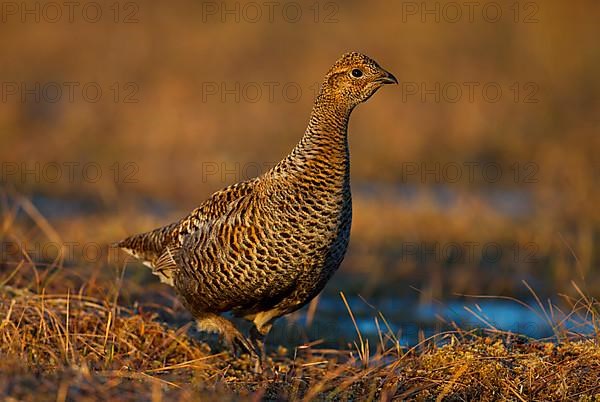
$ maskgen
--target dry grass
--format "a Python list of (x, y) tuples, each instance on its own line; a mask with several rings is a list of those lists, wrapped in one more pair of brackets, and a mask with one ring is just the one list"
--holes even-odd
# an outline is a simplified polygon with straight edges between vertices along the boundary
[[(11, 56), (2, 62), (3, 81), (31, 88), (36, 83), (97, 82), (106, 93), (101, 101), (36, 102), (9, 95), (0, 108), (2, 186), (16, 190), (9, 199), (0, 191), (0, 398), (11, 400), (124, 400), (269, 399), (588, 400), (599, 394), (598, 301), (600, 285), (598, 151), (597, 112), (600, 108), (596, 18), (600, 4), (593, 0), (571, 3), (558, 0), (539, 2), (539, 24), (512, 23), (513, 0), (500, 1), (507, 18), (498, 23), (421, 23), (418, 18), (402, 23), (402, 3), (339, 2), (338, 24), (299, 23), (203, 23), (200, 3), (188, 0), (173, 5), (139, 0), (139, 24), (112, 24), (112, 1), (100, 0), (106, 17), (101, 23), (20, 23), (16, 14), (0, 25), (0, 51)], [(356, 49), (373, 56), (405, 82), (424, 83), (499, 82), (507, 96), (500, 102), (421, 102), (418, 95), (403, 101), (401, 87), (383, 91), (355, 114), (350, 130), (356, 207), (350, 251), (339, 275), (360, 274), (362, 295), (374, 294), (382, 283), (398, 295), (414, 286), (429, 300), (456, 293), (515, 296), (523, 279), (534, 280), (545, 294), (565, 293), (562, 308), (592, 325), (595, 334), (583, 338), (559, 325), (552, 341), (535, 341), (493, 330), (441, 334), (409, 350), (402, 348), (384, 317), (378, 315), (379, 343), (371, 344), (357, 331), (355, 343), (344, 350), (319, 348), (319, 341), (273, 355), (263, 376), (248, 371), (250, 362), (199, 341), (199, 336), (181, 324), (182, 310), (171, 294), (142, 274), (125, 270), (121, 259), (83, 258), (82, 245), (104, 245), (129, 234), (146, 230), (180, 217), (213, 191), (261, 171), (243, 169), (247, 163), (264, 168), (288, 152), (303, 130), (314, 97), (310, 89), (340, 53)], [(449, 264), (444, 259), (422, 261), (400, 255), (402, 243), (497, 243), (509, 250), (515, 245), (536, 244), (535, 263), (509, 255), (492, 267), (478, 260)], [(300, 84), (304, 94), (297, 103), (263, 97), (257, 102), (222, 102), (217, 95), (203, 101), (202, 83), (271, 82)], [(405, 164), (462, 164), (473, 162), (499, 164), (504, 174), (499, 183), (420, 179), (419, 174), (405, 178)], [(519, 217), (502, 213), (483, 196), (513, 192), (526, 197), (533, 208)], [(79, 163), (72, 181), (65, 172), (58, 182), (25, 174), (36, 165)], [(513, 102), (510, 85), (533, 81), (539, 86), (537, 104)], [(115, 83), (139, 85), (138, 104), (115, 103), (109, 88)], [(49, 195), (54, 216), (45, 218), (38, 204), (13, 194)], [(512, 166), (536, 165), (536, 182), (514, 180)], [(104, 176), (97, 182), (83, 179), (81, 167), (90, 161), (101, 166)], [(435, 192), (441, 188), (456, 196), (455, 203), (436, 202)], [(132, 182), (124, 181), (124, 165), (132, 161), (138, 169)], [(403, 200), (394, 191), (398, 186), (416, 190), (416, 198)], [(536, 307), (550, 317), (558, 310), (540, 297)], [(139, 199), (170, 203), (166, 209), (148, 207)], [(37, 247), (51, 243), (59, 248), (45, 256)], [(217, 174), (206, 175), (207, 164), (220, 166)], [(15, 175), (6, 170), (3, 163), (20, 168)], [(581, 290), (569, 285), (572, 280), (588, 285)], [(120, 165), (120, 179), (114, 179), (113, 164)], [(62, 245), (78, 243), (70, 255)], [(383, 191), (358, 190), (366, 185)]]
[[(586, 339), (566, 335), (561, 342), (532, 341), (519, 336), (496, 331), (476, 332), (453, 331), (425, 341), (409, 350), (396, 347), (393, 334), (381, 332), (382, 345), (371, 356), (363, 354), (370, 348), (361, 339), (357, 340), (356, 351), (326, 350), (310, 345), (302, 346), (289, 356), (283, 353), (272, 355), (263, 374), (251, 373), (252, 362), (245, 356), (237, 359), (226, 352), (217, 353), (188, 334), (186, 325), (177, 331), (160, 323), (155, 315), (139, 313), (105, 300), (78, 294), (55, 295), (37, 294), (4, 285), (0, 290), (0, 396), (15, 400), (164, 400), (195, 400), (200, 396), (209, 398), (322, 400), (374, 399), (463, 400), (574, 400), (600, 394), (600, 334)], [(581, 300), (589, 312), (598, 310), (597, 302)]]
[[(105, 261), (88, 270), (80, 266), (66, 266), (61, 252), (53, 260), (40, 263), (23, 249), (22, 258), (3, 259), (0, 273), (0, 395), (8, 400), (192, 400), (257, 399), (316, 400), (379, 400), (402, 399), (433, 400), (497, 400), (563, 400), (584, 399), (600, 393), (600, 331), (599, 320), (600, 304), (574, 285), (574, 296), (563, 295), (562, 307), (544, 302), (529, 288), (537, 303), (534, 307), (551, 322), (557, 322), (553, 339), (537, 341), (496, 330), (482, 318), (482, 330), (460, 330), (438, 334), (409, 349), (401, 346), (397, 335), (381, 312), (374, 319), (379, 332), (378, 343), (372, 344), (361, 332), (344, 294), (342, 300), (356, 329), (355, 343), (346, 349), (319, 348), (320, 340), (298, 346), (290, 352), (282, 346), (271, 352), (265, 372), (253, 373), (253, 363), (248, 356), (236, 357), (220, 347), (202, 342), (187, 324), (178, 327), (172, 322), (180, 322), (181, 306), (138, 283), (137, 277), (128, 277), (119, 265)], [(9, 239), (45, 236), (49, 239), (58, 236), (57, 231), (26, 199), (20, 199), (17, 208), (7, 208), (3, 218), (3, 237)], [(575, 327), (566, 325), (567, 321), (583, 323), (593, 330), (583, 337)], [(19, 219), (18, 208), (24, 212), (29, 220)]]
[[(235, 357), (220, 347), (200, 341), (197, 334), (189, 330), (189, 325), (178, 326), (172, 322), (181, 322), (181, 309), (170, 296), (166, 297), (140, 282), (139, 276), (127, 276), (121, 261), (96, 261), (92, 264), (65, 259), (64, 250), (45, 262), (25, 248), (3, 259), (0, 265), (0, 395), (8, 400), (190, 400), (205, 399), (377, 400), (405, 399), (428, 400), (574, 400), (587, 400), (600, 393), (600, 338), (599, 303), (575, 285), (570, 295), (563, 295), (562, 307), (542, 301), (530, 288), (540, 314), (555, 323), (560, 316), (565, 320), (554, 325), (555, 333), (552, 339), (538, 341), (498, 331), (482, 319), (483, 330), (466, 331), (459, 328), (424, 340), (409, 350), (402, 346), (383, 314), (375, 317), (380, 340), (374, 345), (360, 331), (346, 298), (341, 296), (356, 329), (355, 343), (344, 349), (322, 348), (319, 339), (289, 351), (282, 347), (271, 353), (264, 374), (252, 372), (253, 363), (247, 356)], [(17, 201), (5, 199), (2, 218), (2, 240), (61, 241), (58, 229), (42, 215), (29, 200), (17, 197)], [(564, 323), (570, 320), (585, 324), (593, 330), (584, 336)]]
[[(105, 94), (98, 103), (83, 100), (79, 91), (74, 101), (44, 102), (9, 94), (0, 109), (2, 141), (0, 179), (24, 194), (45, 194), (67, 204), (64, 209), (88, 211), (77, 219), (71, 214), (53, 220), (53, 225), (65, 241), (108, 243), (126, 235), (151, 228), (187, 213), (215, 190), (261, 172), (288, 153), (303, 132), (314, 97), (313, 86), (341, 53), (355, 49), (373, 56), (401, 79), (401, 86), (386, 89), (356, 111), (350, 127), (355, 214), (350, 253), (343, 271), (370, 274), (370, 287), (390, 278), (429, 289), (433, 298), (456, 293), (512, 294), (523, 278), (541, 278), (553, 293), (583, 274), (591, 290), (600, 288), (598, 237), (600, 222), (597, 152), (600, 146), (596, 116), (600, 109), (596, 17), (600, 4), (593, 0), (572, 3), (559, 0), (532, 2), (498, 1), (506, 18), (494, 24), (482, 22), (480, 4), (475, 23), (421, 22), (417, 15), (404, 24), (402, 10), (408, 3), (330, 2), (338, 5), (337, 23), (312, 23), (311, 2), (302, 3), (305, 19), (299, 24), (279, 22), (239, 23), (202, 20), (202, 3), (186, 0), (175, 5), (139, 0), (139, 24), (112, 24), (112, 0), (101, 0), (105, 18), (99, 23), (19, 23), (17, 14), (1, 25), (0, 53), (16, 55), (5, 60), (0, 68), (5, 83), (18, 83), (28, 90), (37, 83), (98, 82)], [(424, 264), (398, 257), (398, 245), (404, 242), (475, 242), (501, 241), (504, 247), (533, 242), (539, 246), (538, 264), (510, 259), (485, 272), (474, 263), (453, 266), (448, 274), (442, 263)], [(425, 83), (430, 90), (437, 83), (500, 83), (504, 96), (499, 103), (484, 102), (480, 90), (472, 103), (465, 96), (457, 103), (407, 95), (402, 83)], [(255, 102), (203, 95), (203, 83), (224, 83), (230, 88), (235, 84), (278, 82), (274, 101), (265, 95)], [(420, 173), (437, 165), (474, 163), (500, 165), (503, 175), (497, 184), (484, 181), (479, 168), (470, 182), (466, 168), (457, 184), (444, 177), (422, 179)], [(533, 209), (518, 217), (500, 213), (480, 195), (494, 193), (502, 198), (505, 190), (527, 197)], [(539, 86), (538, 103), (515, 102), (510, 86), (534, 81)], [(139, 85), (138, 103), (115, 103), (110, 87), (131, 82)], [(513, 8), (539, 5), (538, 24), (513, 23)], [(64, 168), (62, 177), (56, 181), (26, 173), (55, 162)], [(140, 212), (139, 199), (171, 203), (167, 214)], [(280, 94), (285, 83), (298, 83), (304, 92), (299, 102), (287, 102)], [(441, 187), (459, 198), (456, 204), (435, 203), (429, 196)], [(90, 162), (100, 165), (103, 175), (97, 182), (83, 179), (82, 167)], [(401, 187), (413, 188), (420, 196), (408, 201), (384, 192)], [(525, 180), (527, 163), (536, 166), (533, 183)], [(231, 0), (217, 3), (228, 10), (246, 3)], [(406, 164), (426, 167), (407, 176)], [(71, 181), (65, 164), (78, 163)], [(384, 189), (377, 197), (360, 187)], [(431, 5), (441, 7), (456, 2), (442, 1)], [(580, 261), (573, 263), (572, 248)], [(138, 170), (124, 168), (131, 162)], [(134, 172), (130, 181), (123, 176)], [(115, 179), (115, 163), (120, 173)]]

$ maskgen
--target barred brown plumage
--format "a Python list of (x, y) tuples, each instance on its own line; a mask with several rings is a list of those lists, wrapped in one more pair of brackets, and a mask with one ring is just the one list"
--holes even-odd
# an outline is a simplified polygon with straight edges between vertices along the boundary
[[(396, 78), (367, 56), (354, 52), (342, 56), (328, 72), (317, 96), (305, 134), (289, 155), (262, 176), (232, 185), (218, 192), (181, 220), (161, 228), (127, 238), (116, 245), (148, 264), (162, 281), (174, 287), (183, 303), (197, 321), (200, 329), (220, 332), (230, 344), (241, 346), (251, 352), (264, 353), (263, 340), (275, 319), (302, 307), (318, 294), (341, 263), (348, 245), (352, 213), (350, 185), (350, 166), (347, 130), (350, 114), (358, 104), (367, 100), (384, 84), (397, 83)], [(251, 341), (247, 340), (231, 322), (219, 315), (228, 311), (252, 321)]]

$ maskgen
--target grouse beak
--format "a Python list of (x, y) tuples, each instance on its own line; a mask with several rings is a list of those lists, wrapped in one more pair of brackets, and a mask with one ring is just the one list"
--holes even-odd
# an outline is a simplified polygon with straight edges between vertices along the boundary
[(394, 75), (386, 71), (385, 70), (385, 74), (380, 78), (377, 81), (383, 84), (398, 84), (398, 81)]

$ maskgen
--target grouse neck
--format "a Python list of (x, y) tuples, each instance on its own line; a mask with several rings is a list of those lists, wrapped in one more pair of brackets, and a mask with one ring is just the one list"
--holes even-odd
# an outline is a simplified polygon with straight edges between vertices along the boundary
[(322, 90), (316, 99), (313, 107), (308, 125), (304, 135), (292, 153), (296, 154), (301, 153), (314, 155), (326, 153), (332, 162), (338, 163), (346, 160), (349, 155), (347, 134), (347, 130), (349, 119), (352, 109), (334, 99)]
[(322, 92), (316, 99), (310, 118), (308, 126), (302, 138), (288, 156), (284, 159), (269, 172), (267, 176), (277, 178), (284, 173), (286, 178), (295, 177), (299, 178), (312, 176), (326, 171), (330, 179), (334, 179), (342, 184), (349, 180), (349, 150), (347, 134), (347, 127), (352, 109), (335, 101)]

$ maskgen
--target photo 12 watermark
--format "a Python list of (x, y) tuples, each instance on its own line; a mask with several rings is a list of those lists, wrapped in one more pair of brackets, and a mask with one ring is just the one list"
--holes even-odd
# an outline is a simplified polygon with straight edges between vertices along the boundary
[(78, 23), (84, 23), (93, 24), (105, 21), (120, 24), (132, 24), (140, 22), (140, 7), (138, 3), (129, 1), (104, 3), (92, 1), (1, 1), (0, 6), (0, 23), (8, 23), (39, 24), (44, 23), (48, 24), (67, 23), (71, 24)]
[(490, 264), (499, 263), (502, 261), (516, 263), (529, 263), (531, 264), (539, 262), (539, 252), (540, 248), (538, 244), (533, 242), (521, 243), (516, 242), (507, 245), (496, 242), (464, 241), (462, 242), (430, 242), (423, 241), (419, 242), (402, 242), (399, 246), (401, 262), (417, 261), (423, 263), (429, 262), (459, 264)]
[(106, 180), (112, 181), (116, 184), (124, 184), (137, 183), (139, 180), (139, 165), (134, 162), (115, 162), (109, 165), (104, 165), (97, 162), (64, 161), (62, 162), (37, 162), (0, 162), (0, 183), (36, 184), (45, 183), (55, 184), (60, 182), (63, 183), (73, 184), (90, 183), (94, 184)]
[(95, 242), (67, 241), (60, 242), (52, 241), (19, 241), (5, 240), (0, 243), (0, 261), (5, 262), (11, 261), (16, 262), (20, 261), (24, 258), (29, 261), (41, 264), (59, 260), (78, 263), (82, 262), (91, 264), (108, 262), (108, 263), (121, 265), (133, 258), (118, 248), (105, 243)]
[(520, 161), (504, 164), (495, 162), (462, 161), (458, 162), (403, 162), (400, 167), (400, 183), (441, 184), (475, 184), (479, 183), (494, 184), (504, 181), (509, 181), (518, 184), (533, 184), (539, 182), (539, 164), (532, 161)]
[(201, 170), (200, 175), (202, 183), (213, 181), (224, 183), (233, 183), (250, 179), (251, 178), (257, 177), (268, 171), (276, 165), (276, 163), (270, 162), (247, 162), (243, 163), (237, 162), (203, 162), (201, 165)]
[[(398, 244), (399, 256), (399, 262), (404, 263), (415, 261), (420, 263), (467, 264), (493, 264), (502, 262), (534, 264), (540, 261), (539, 250), (539, 245), (533, 242), (508, 244), (508, 245), (492, 242), (467, 241), (459, 242), (403, 242)], [(135, 259), (113, 245), (97, 242), (65, 241), (61, 242), (49, 241), (21, 241), (5, 240), (0, 243), (0, 262), (19, 261), (24, 258), (34, 262), (50, 262), (59, 259), (69, 262), (79, 262), (92, 263), (105, 262), (121, 264)]]
[(338, 2), (328, 1), (299, 2), (293, 1), (268, 1), (258, 2), (252, 1), (246, 2), (202, 1), (201, 19), (203, 23), (215, 22), (224, 23), (247, 23), (251, 24), (260, 23), (290, 23), (294, 24), (304, 22), (330, 24), (339, 22), (339, 16), (340, 6)]
[(445, 2), (435, 1), (403, 1), (401, 8), (401, 23), (413, 22), (426, 23), (475, 23), (479, 22), (492, 23), (509, 22), (517, 24), (534, 24), (540, 22), (540, 6), (538, 2), (526, 1), (501, 2), (491, 1), (449, 1)]
[(479, 81), (445, 82), (403, 81), (400, 84), (402, 103), (410, 102), (431, 103), (457, 103), (461, 102), (472, 103), (480, 102), (493, 104), (498, 103), (504, 100), (515, 103), (534, 104), (540, 102), (539, 95), (540, 88), (539, 84), (533, 81), (520, 82), (516, 81), (503, 83), (492, 81), (483, 82)]
[[(509, 82), (483, 81), (467, 81), (431, 82), (406, 80), (400, 82), (400, 96), (403, 103), (415, 102), (424, 103), (485, 103), (494, 104), (504, 101), (520, 104), (535, 104), (540, 102), (540, 85), (533, 81), (515, 81)], [(282, 82), (276, 81), (205, 81), (200, 84), (200, 94), (202, 103), (218, 102), (223, 103), (253, 103), (264, 102), (273, 103), (277, 102), (296, 103), (300, 101), (304, 95), (313, 99), (317, 96), (321, 88), (321, 82), (316, 82), (306, 85), (291, 81)]]
[(236, 103), (256, 103), (261, 102), (274, 103), (278, 102), (293, 103), (299, 102), (303, 96), (309, 96), (313, 100), (318, 94), (321, 87), (321, 83), (316, 82), (306, 86), (301, 85), (300, 83), (288, 81), (284, 82), (274, 81), (251, 81), (247, 82), (235, 81), (207, 81), (201, 83), (200, 88), (201, 103), (207, 103), (216, 102), (225, 103), (229, 102)]
[(5, 81), (0, 83), (0, 103), (16, 102), (24, 104), (27, 103), (57, 103), (61, 102), (72, 103), (80, 102), (91, 103), (97, 103), (103, 100), (107, 100), (115, 103), (140, 103), (139, 96), (140, 86), (135, 82), (113, 82), (109, 84), (103, 84), (93, 81), (84, 82), (78, 81), (55, 81), (43, 82)]
[[(531, 161), (519, 161), (507, 163), (473, 161), (439, 162), (407, 161), (402, 163), (397, 171), (398, 182), (402, 184), (417, 183), (428, 185), (449, 184), (495, 184), (503, 182), (511, 182), (517, 184), (534, 184), (540, 182), (539, 174), (540, 168), (538, 163)], [(230, 183), (241, 181), (260, 176), (275, 166), (277, 162), (238, 162), (206, 161), (201, 164), (200, 176), (203, 183), (214, 181), (225, 183)]]

